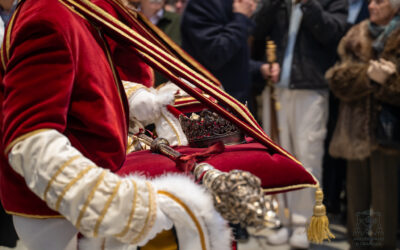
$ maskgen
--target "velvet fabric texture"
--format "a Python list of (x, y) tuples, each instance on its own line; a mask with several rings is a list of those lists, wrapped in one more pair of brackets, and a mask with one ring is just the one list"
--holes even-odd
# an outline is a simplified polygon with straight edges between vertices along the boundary
[[(288, 191), (301, 188), (299, 185), (304, 185), (303, 187), (316, 184), (314, 177), (301, 166), (288, 158), (280, 154), (273, 154), (267, 148), (251, 139), (249, 143), (229, 146), (225, 146), (224, 153), (214, 155), (204, 161), (218, 169), (225, 172), (236, 169), (248, 171), (260, 178), (262, 183), (262, 187), (268, 192), (274, 193), (284, 191)], [(132, 173), (141, 173), (149, 177), (154, 177), (171, 172), (180, 172), (175, 162), (166, 156), (147, 151), (142, 151), (134, 152), (128, 155), (125, 163), (121, 169), (116, 172), (123, 176)], [(194, 148), (183, 146), (173, 148), (183, 154), (190, 154), (202, 151), (205, 148)]]
[[(51, 0), (32, 1), (28, 0), (22, 2), (15, 15), (13, 24), (8, 26), (7, 31), (11, 33), (7, 46), (3, 46), (7, 53), (6, 68), (3, 73), (0, 96), (2, 102), (1, 123), (2, 152), (13, 141), (23, 135), (39, 129), (50, 128), (63, 133), (80, 152), (101, 167), (115, 171), (121, 167), (125, 159), (129, 111), (124, 89), (118, 78), (118, 73), (126, 79), (150, 84), (147, 72), (151, 69), (132, 53), (120, 53), (117, 44), (106, 44), (99, 31), (84, 19), (57, 1)], [(1, 154), (0, 183), (0, 197), (6, 211), (29, 216), (59, 216), (27, 188), (23, 178), (14, 172), (8, 164), (6, 155)], [(128, 62), (132, 69), (137, 68), (146, 73), (137, 76), (135, 70), (131, 72), (113, 72), (113, 67), (108, 57), (110, 52), (111, 58), (115, 57), (114, 61), (119, 63)]]

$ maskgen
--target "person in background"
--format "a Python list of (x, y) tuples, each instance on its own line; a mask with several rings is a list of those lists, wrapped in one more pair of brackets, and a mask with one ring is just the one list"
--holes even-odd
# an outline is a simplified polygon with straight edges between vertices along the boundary
[(176, 13), (176, 8), (175, 6), (176, 0), (166, 0), (165, 7), (164, 7), (167, 11)]
[[(180, 26), (181, 18), (179, 14), (168, 11), (165, 8), (166, 0), (140, 0), (140, 10), (152, 23), (158, 27), (179, 46), (181, 45), (181, 41)], [(154, 80), (154, 86), (156, 87), (163, 83), (167, 82), (166, 78), (158, 72), (156, 70)]]
[[(329, 113), (327, 129), (327, 135), (324, 146), (325, 152), (323, 160), (323, 186), (325, 197), (324, 199), (327, 210), (332, 220), (340, 223), (344, 223), (346, 216), (346, 193), (345, 189), (346, 169), (346, 161), (341, 158), (335, 158), (330, 155), (328, 149), (338, 117), (339, 101), (334, 95), (330, 93), (329, 98)], [(347, 23), (348, 29), (369, 17), (368, 6), (368, 0), (349, 0), (349, 5)]]
[[(336, 46), (346, 30), (347, 8), (348, 4), (347, 0), (328, 0), (324, 1), (312, 0), (293, 1), (289, 0), (263, 0), (259, 9), (255, 16), (256, 27), (254, 31), (254, 54), (259, 56), (255, 59), (263, 59), (265, 55), (265, 41), (267, 37), (275, 42), (277, 46), (277, 54), (278, 62), (281, 66), (280, 78), (276, 87), (276, 98), (279, 105), (277, 112), (277, 116), (280, 133), (279, 137), (281, 145), (301, 161), (306, 169), (310, 171), (317, 179), (321, 181), (322, 169), (323, 148), (326, 132), (326, 126), (328, 114), (328, 84), (324, 77), (325, 71), (336, 62)], [(281, 217), (285, 226), (269, 237), (267, 241), (275, 246), (289, 242), (292, 247), (299, 248), (308, 248), (309, 244), (305, 230), (306, 220), (311, 216), (309, 206), (314, 202), (314, 193), (310, 190), (301, 190), (287, 194), (286, 202), (281, 201), (281, 207), (286, 203), (292, 214), (289, 219)], [(264, 91), (263, 102), (263, 126), (265, 131), (270, 132), (270, 97), (268, 91)]]
[[(270, 75), (271, 71), (268, 64), (251, 60), (249, 51), (248, 40), (250, 35), (250, 31), (254, 24), (250, 18), (253, 14), (256, 8), (256, 4), (254, 0), (190, 0), (187, 5), (182, 20), (181, 32), (182, 38), (182, 48), (197, 60), (215, 75), (222, 84), (223, 88), (231, 95), (243, 103), (251, 102), (251, 97), (252, 81), (259, 79), (267, 79)], [(248, 103), (250, 110), (253, 110), (252, 103)]]
[(385, 138), (383, 132), (398, 131), (393, 123), (388, 123), (382, 119), (393, 112), (397, 112), (397, 123), (399, 118), (400, 108), (400, 60), (398, 56), (400, 52), (400, 18), (399, 14), (400, 0), (371, 0), (368, 5), (370, 18), (352, 27), (340, 43), (338, 50), (340, 61), (326, 73), (332, 92), (340, 99), (339, 116), (329, 149), (330, 154), (335, 157), (341, 157), (347, 160), (347, 174), (348, 232), (352, 249), (378, 248), (383, 249), (396, 249), (397, 216), (398, 198), (398, 168), (400, 161), (400, 152), (398, 146), (396, 151), (395, 140), (389, 137)]

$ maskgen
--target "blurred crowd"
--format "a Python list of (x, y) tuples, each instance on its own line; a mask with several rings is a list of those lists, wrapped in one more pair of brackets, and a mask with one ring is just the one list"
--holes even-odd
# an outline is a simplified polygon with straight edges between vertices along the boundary
[[(248, 106), (267, 133), (273, 135), (273, 139), (300, 160), (306, 168), (322, 183), (328, 215), (347, 226), (350, 249), (396, 249), (398, 226), (398, 185), (400, 161), (400, 0), (174, 0), (129, 0), (129, 5), (138, 10), (219, 79), (224, 89), (231, 95)], [(278, 201), (292, 213), (287, 217), (280, 213), (283, 226), (267, 238), (270, 245), (290, 244), (294, 248), (309, 249), (305, 228), (308, 219), (311, 215), (310, 206), (315, 199), (311, 190), (301, 190), (278, 196)], [(1, 235), (0, 245), (14, 246), (16, 237)], [(6, 24), (13, 6), (3, 7), (1, 20)], [(265, 53), (267, 41), (274, 41), (275, 55)], [(155, 71), (155, 86), (160, 85), (167, 80)], [(8, 226), (6, 215), (1, 215), (1, 226)]]

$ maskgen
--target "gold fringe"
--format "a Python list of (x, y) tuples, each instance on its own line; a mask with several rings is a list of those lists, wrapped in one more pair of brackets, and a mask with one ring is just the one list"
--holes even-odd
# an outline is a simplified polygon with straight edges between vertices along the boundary
[(316, 200), (314, 208), (314, 213), (308, 226), (307, 232), (308, 240), (313, 243), (321, 244), (325, 240), (329, 241), (335, 237), (329, 229), (329, 221), (326, 215), (326, 209), (322, 202), (324, 197), (323, 192), (320, 188), (317, 188), (316, 193)]

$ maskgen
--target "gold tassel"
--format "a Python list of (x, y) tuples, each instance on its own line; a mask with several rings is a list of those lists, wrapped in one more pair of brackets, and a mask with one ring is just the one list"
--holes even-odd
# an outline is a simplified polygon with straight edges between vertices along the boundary
[(330, 239), (335, 238), (329, 229), (329, 221), (326, 215), (326, 209), (322, 202), (324, 197), (323, 192), (320, 188), (317, 188), (316, 193), (316, 200), (313, 212), (313, 215), (310, 222), (308, 226), (307, 233), (308, 239), (310, 242), (320, 244), (326, 239), (330, 242)]

